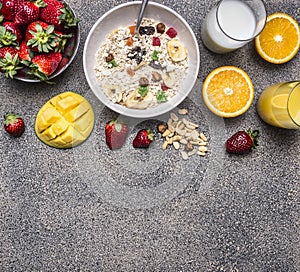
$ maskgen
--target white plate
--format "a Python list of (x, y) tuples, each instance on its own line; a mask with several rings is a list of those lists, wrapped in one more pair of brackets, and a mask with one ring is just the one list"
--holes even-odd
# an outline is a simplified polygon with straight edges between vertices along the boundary
[(117, 28), (132, 25), (138, 14), (141, 5), (141, 1), (135, 1), (117, 6), (106, 13), (96, 22), (90, 31), (84, 46), (83, 59), (83, 63), (85, 75), (90, 87), (94, 93), (102, 103), (114, 111), (126, 116), (138, 118), (148, 118), (158, 116), (170, 111), (182, 102), (191, 91), (197, 78), (200, 62), (200, 56), (198, 44), (195, 36), (192, 30), (185, 20), (178, 14), (166, 6), (153, 2), (149, 2), (143, 17), (154, 19), (162, 22), (168, 26), (172, 26), (177, 30), (179, 39), (183, 42), (188, 52), (188, 67), (187, 74), (178, 93), (167, 102), (154, 107), (142, 110), (136, 109), (130, 109), (118, 104), (114, 103), (108, 98), (100, 87), (94, 69), (96, 62), (96, 54), (101, 44), (105, 39), (108, 34)]

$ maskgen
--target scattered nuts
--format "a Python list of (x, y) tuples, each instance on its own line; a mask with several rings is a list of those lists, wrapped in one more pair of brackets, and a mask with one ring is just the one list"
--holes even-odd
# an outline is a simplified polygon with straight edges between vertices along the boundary
[(182, 158), (185, 160), (187, 160), (189, 156), (188, 155), (186, 152), (182, 151), (181, 152)]
[(190, 151), (193, 150), (193, 145), (189, 142), (187, 142), (186, 146), (185, 144), (185, 149), (186, 151)]
[(157, 124), (157, 129), (159, 133), (163, 134), (167, 129), (167, 125), (168, 124), (162, 123), (158, 125)]
[(173, 140), (173, 145), (176, 150), (177, 150), (181, 147), (180, 146), (179, 142), (174, 142)]
[(166, 129), (162, 135), (162, 137), (165, 137), (169, 135), (170, 134), (171, 134), (170, 130)]
[(201, 152), (207, 152), (208, 150), (206, 146), (199, 146), (198, 150)]
[(196, 153), (200, 156), (206, 156), (206, 153), (204, 152), (199, 151)]
[(182, 144), (187, 144), (187, 140), (185, 139), (181, 139), (180, 142)]
[(173, 136), (173, 142), (180, 141), (182, 137), (180, 135), (177, 135)]
[(177, 122), (179, 119), (176, 114), (172, 113), (171, 112), (170, 117), (173, 121)]
[(207, 137), (202, 133), (200, 133), (200, 138), (206, 142), (207, 141)]
[(178, 114), (184, 115), (188, 114), (188, 110), (186, 109), (179, 109), (178, 112)]
[[(163, 123), (158, 125), (158, 131), (162, 132), (162, 136), (165, 140), (162, 146), (162, 149), (165, 150), (168, 145), (172, 145), (175, 150), (179, 150), (181, 154), (183, 159), (186, 160), (192, 155), (197, 154), (200, 156), (205, 156), (208, 150), (207, 145), (207, 137), (201, 132), (197, 131), (198, 125), (190, 121), (186, 118), (179, 118), (176, 114), (172, 112), (168, 120), (167, 124)], [(178, 114), (184, 115), (188, 114), (188, 109), (179, 109)]]
[(168, 144), (167, 140), (166, 142), (165, 140), (162, 146), (162, 149), (165, 150), (167, 148)]

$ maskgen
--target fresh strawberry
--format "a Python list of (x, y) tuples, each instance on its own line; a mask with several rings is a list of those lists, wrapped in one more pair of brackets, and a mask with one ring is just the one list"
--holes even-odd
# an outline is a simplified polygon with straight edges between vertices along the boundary
[(139, 130), (136, 136), (133, 141), (133, 147), (138, 148), (148, 148), (153, 141), (154, 139), (154, 135), (152, 130), (150, 129), (143, 129)]
[(37, 20), (39, 20), (38, 19), (40, 15), (40, 8), (46, 6), (45, 2), (42, 0), (37, 0), (35, 1), (24, 1), (22, 5), (19, 8), (16, 14), (15, 15), (14, 22), (19, 25), (26, 25)]
[(166, 32), (167, 35), (171, 38), (175, 38), (177, 35), (177, 31), (172, 27), (170, 27)]
[(112, 150), (121, 148), (125, 142), (128, 132), (128, 128), (126, 124), (122, 123), (115, 119), (112, 119), (106, 123), (105, 129), (106, 143), (108, 147)]
[(4, 46), (13, 45), (18, 46), (21, 42), (23, 36), (21, 31), (19, 27), (13, 22), (9, 21), (4, 21), (0, 27), (0, 43)]
[(39, 78), (39, 79), (43, 81), (47, 81), (49, 76), (54, 73), (62, 59), (62, 54), (58, 52), (49, 52), (51, 53), (46, 53), (37, 55), (32, 58), (31, 63), (29, 67), (31, 70), (30, 74), (32, 74)]
[(30, 61), (31, 61), (31, 60), (33, 56), (33, 54), (27, 45), (26, 41), (25, 40), (21, 43), (19, 51), (19, 57), (21, 61), (23, 60)]
[(243, 154), (248, 152), (255, 148), (258, 144), (257, 139), (259, 135), (259, 131), (254, 129), (253, 133), (250, 129), (248, 132), (244, 131), (239, 131), (232, 135), (226, 142), (226, 150), (228, 153)]
[(74, 17), (74, 15), (70, 9), (62, 2), (58, 0), (44, 0), (47, 5), (47, 6), (41, 9), (40, 13), (40, 17), (41, 19), (49, 24), (53, 25), (58, 29), (68, 28), (71, 27), (76, 26), (78, 22), (78, 18)]
[(6, 20), (13, 21), (17, 12), (22, 4), (23, 2), (23, 0), (3, 0), (1, 9), (1, 13), (4, 19)]
[(7, 132), (14, 137), (19, 137), (24, 133), (25, 129), (25, 125), (23, 119), (18, 115), (13, 114), (15, 113), (9, 113), (4, 116), (5, 119), (4, 124), (4, 128), (6, 132)]
[(3, 74), (4, 72), (6, 76), (12, 78), (17, 74), (17, 70), (18, 70), (22, 68), (19, 64), (18, 50), (16, 48), (12, 47), (3, 47), (1, 48), (0, 49), (0, 70)]
[(54, 50), (58, 44), (57, 40), (57, 36), (54, 31), (54, 26), (41, 21), (36, 21), (29, 24), (26, 31), (26, 36), (25, 38), (27, 42), (27, 44), (33, 51), (38, 52), (42, 52), (47, 53)]
[(69, 40), (73, 36), (70, 32), (70, 34), (65, 34), (62, 32), (58, 30), (55, 30), (54, 32), (56, 36), (56, 38), (55, 51), (64, 52), (65, 46)]

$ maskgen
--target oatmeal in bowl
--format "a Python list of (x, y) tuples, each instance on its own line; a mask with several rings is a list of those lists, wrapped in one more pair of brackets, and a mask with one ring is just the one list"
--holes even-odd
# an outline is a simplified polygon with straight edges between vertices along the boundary
[(139, 33), (135, 34), (135, 22), (140, 6), (140, 2), (131, 2), (119, 6), (113, 9), (98, 20), (90, 32), (85, 45), (83, 62), (86, 77), (91, 88), (95, 94), (106, 106), (119, 113), (127, 116), (145, 118), (161, 115), (171, 110), (184, 100), (192, 89), (196, 80), (199, 68), (199, 52), (197, 42), (191, 29), (182, 17), (170, 9), (160, 4), (150, 2), (146, 9)]

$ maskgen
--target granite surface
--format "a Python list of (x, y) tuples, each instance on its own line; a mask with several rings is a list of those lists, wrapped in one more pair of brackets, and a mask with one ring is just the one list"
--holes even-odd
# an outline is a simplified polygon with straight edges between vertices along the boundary
[[(124, 149), (114, 152), (109, 151), (104, 142), (104, 123), (115, 114), (100, 103), (90, 89), (84, 75), (82, 61), (84, 43), (90, 29), (97, 19), (110, 9), (124, 1), (69, 0), (81, 21), (81, 40), (79, 52), (73, 63), (56, 81), (55, 85), (23, 83), (1, 77), (0, 114), (12, 111), (22, 114), (26, 123), (26, 131), (20, 139), (11, 139), (1, 128), (0, 147), (0, 271), (172, 271), (291, 272), (300, 271), (299, 230), (300, 131), (285, 130), (272, 127), (262, 122), (256, 112), (257, 98), (264, 88), (276, 82), (300, 79), (300, 54), (285, 65), (271, 65), (258, 56), (252, 43), (230, 54), (216, 55), (205, 49), (200, 39), (200, 28), (204, 15), (218, 2), (209, 0), (165, 1), (161, 2), (181, 14), (191, 26), (198, 39), (201, 55), (201, 65), (197, 83), (190, 95), (180, 106), (189, 108), (191, 114), (190, 119), (202, 124), (202, 129), (210, 139), (209, 153), (205, 158), (183, 161), (177, 153), (170, 151), (162, 152), (158, 143), (147, 151), (133, 150), (130, 143), (137, 128), (155, 121), (131, 120), (130, 135)], [(85, 96), (94, 107), (96, 118), (95, 128), (87, 142), (73, 149), (59, 150), (48, 147), (37, 139), (34, 132), (35, 117), (40, 107), (50, 98), (63, 91), (75, 91)], [(249, 110), (240, 117), (224, 120), (215, 116), (208, 111), (201, 100), (200, 91), (204, 79), (211, 70), (221, 65), (235, 65), (247, 71), (255, 87), (255, 99)], [(259, 129), (261, 134), (259, 147), (253, 153), (243, 156), (234, 156), (224, 153), (224, 141), (236, 131), (250, 127)], [(279, 11), (288, 13), (300, 21), (300, 0), (278, 1), (280, 0), (265, 1), (268, 14)]]

